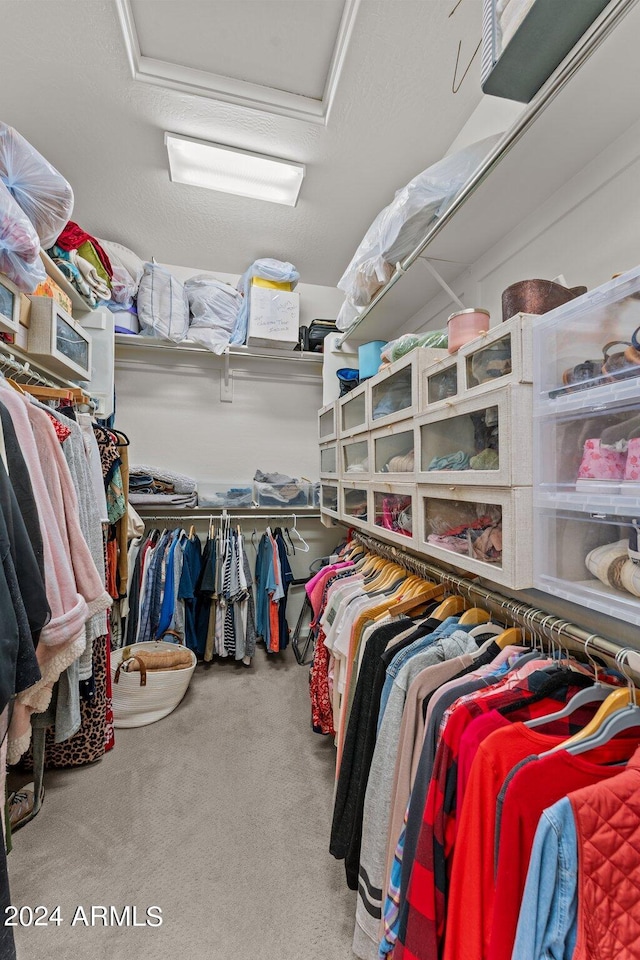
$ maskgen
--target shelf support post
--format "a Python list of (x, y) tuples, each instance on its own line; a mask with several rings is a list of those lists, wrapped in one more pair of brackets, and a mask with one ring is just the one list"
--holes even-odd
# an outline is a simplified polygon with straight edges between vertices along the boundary
[(233, 383), (230, 368), (230, 351), (228, 346), (223, 353), (223, 369), (220, 382), (220, 402), (233, 403)]

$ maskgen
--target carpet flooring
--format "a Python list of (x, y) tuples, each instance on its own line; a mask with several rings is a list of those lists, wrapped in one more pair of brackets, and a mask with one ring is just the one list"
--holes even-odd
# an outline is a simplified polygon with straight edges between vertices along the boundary
[[(164, 720), (143, 728), (116, 731), (116, 748), (94, 767), (45, 773), (46, 799), (39, 815), (15, 835), (9, 868), (13, 904), (61, 906), (62, 925), (15, 930), (19, 960), (316, 960), (350, 960), (356, 896), (345, 887), (343, 867), (328, 854), (335, 754), (332, 744), (309, 729), (308, 668), (297, 665), (291, 651), (271, 659), (259, 648), (251, 670), (231, 664), (199, 667), (181, 707)], [(137, 906), (137, 923), (144, 923), (148, 906), (162, 908), (163, 926), (109, 927), (70, 923), (79, 904), (91, 920), (90, 906)]]

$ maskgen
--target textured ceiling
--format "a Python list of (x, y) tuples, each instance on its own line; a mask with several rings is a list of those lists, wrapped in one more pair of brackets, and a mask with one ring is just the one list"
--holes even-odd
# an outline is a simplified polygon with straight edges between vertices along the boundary
[(343, 0), (323, 0), (319, 3), (300, 0), (280, 0), (274, 5), (263, 0), (207, 3), (200, 0), (162, 0), (162, 10), (159, 16), (157, 0), (132, 0), (132, 10), (142, 55), (231, 77), (318, 99), (322, 98), (344, 6)]
[[(75, 188), (75, 218), (91, 233), (125, 243), (145, 258), (237, 274), (257, 257), (272, 256), (294, 262), (305, 282), (335, 285), (374, 216), (392, 197), (396, 189), (443, 154), (481, 98), (478, 55), (456, 96), (451, 90), (459, 41), (461, 69), (465, 68), (480, 38), (482, 0), (462, 0), (452, 17), (453, 0), (362, 0), (327, 126), (277, 116), (133, 81), (114, 4), (107, 0), (0, 0), (3, 35), (16, 42), (4, 44), (0, 67), (0, 118), (16, 127), (61, 170)], [(306, 164), (307, 173), (296, 209), (170, 183), (163, 139), (164, 130), (292, 159)], [(187, 4), (175, 50), (182, 55), (188, 50), (190, 7), (206, 10), (211, 23), (224, 22), (228, 41), (225, 64), (230, 65), (229, 50), (238, 49), (238, 63), (265, 64), (264, 31), (249, 31), (244, 0), (205, 0)], [(297, 0), (295, 5), (325, 25), (335, 22), (335, 3), (323, 18), (318, 12), (325, 0)], [(266, 0), (263, 4), (285, 31), (292, 0)], [(175, 13), (167, 0), (141, 0), (151, 5), (159, 23)], [(201, 41), (194, 45), (193, 67), (206, 50)], [(232, 29), (236, 9), (244, 31)], [(166, 39), (167, 24), (155, 34)], [(273, 68), (268, 80), (284, 75)], [(313, 78), (319, 59), (305, 77)], [(274, 46), (274, 58), (284, 54)]]

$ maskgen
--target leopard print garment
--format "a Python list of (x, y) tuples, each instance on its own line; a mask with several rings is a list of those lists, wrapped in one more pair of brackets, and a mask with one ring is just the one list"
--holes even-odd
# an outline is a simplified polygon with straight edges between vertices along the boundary
[[(46, 730), (45, 768), (63, 768), (81, 766), (103, 758), (105, 751), (106, 722), (107, 712), (107, 649), (108, 637), (96, 638), (93, 645), (93, 666), (95, 682), (95, 695), (91, 701), (80, 700), (81, 726), (78, 732), (70, 739), (60, 744), (55, 744), (53, 727)], [(34, 768), (31, 748), (21, 761), (21, 765), (29, 769)]]

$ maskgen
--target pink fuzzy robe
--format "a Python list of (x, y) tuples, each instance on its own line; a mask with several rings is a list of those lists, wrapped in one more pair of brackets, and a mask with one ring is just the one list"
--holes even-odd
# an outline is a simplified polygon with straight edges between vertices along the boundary
[(52, 424), (47, 414), (0, 381), (0, 399), (10, 413), (30, 476), (37, 505), (44, 550), (45, 582), (47, 597), (51, 610), (51, 620), (42, 630), (36, 653), (42, 676), (39, 682), (19, 695), (14, 710), (9, 735), (9, 762), (16, 762), (30, 743), (30, 713), (44, 711), (49, 703), (53, 685), (60, 675), (85, 650), (85, 620), (111, 606), (111, 599), (105, 590), (79, 526), (77, 499), (70, 473)]

